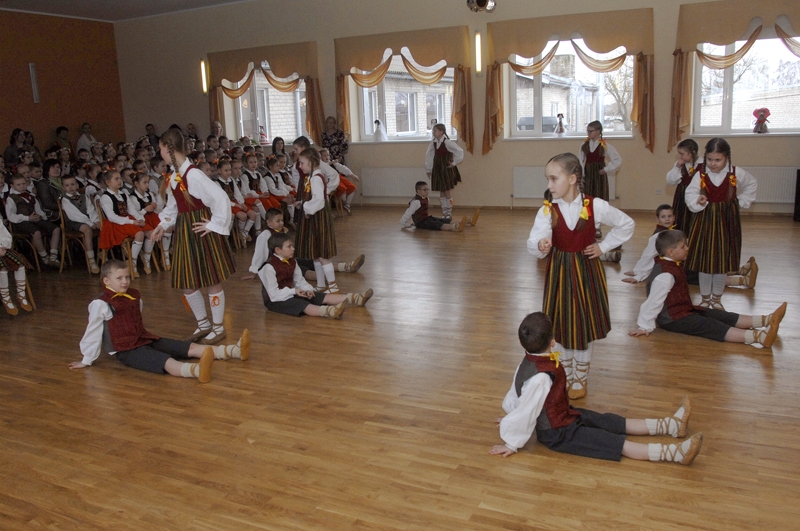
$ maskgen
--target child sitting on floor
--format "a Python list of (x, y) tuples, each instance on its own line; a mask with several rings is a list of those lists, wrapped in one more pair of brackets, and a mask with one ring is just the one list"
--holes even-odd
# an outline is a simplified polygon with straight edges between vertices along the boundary
[[(126, 263), (116, 260), (109, 260), (102, 266), (103, 293), (89, 305), (89, 323), (80, 344), (83, 361), (69, 363), (69, 369), (80, 369), (90, 366), (99, 357), (102, 347), (125, 365), (138, 369), (159, 374), (167, 373), (174, 376), (198, 378), (201, 383), (210, 382), (213, 359), (227, 360), (233, 357), (246, 361), (249, 357), (250, 343), (249, 331), (245, 329), (236, 345), (203, 346), (198, 344), (160, 337), (149, 332), (144, 328), (141, 310), (143, 305), (139, 291), (129, 288), (131, 279)], [(200, 358), (200, 363), (183, 363), (177, 359)]]
[[(463, 231), (467, 223), (467, 217), (463, 217), (459, 223), (452, 223), (452, 221), (442, 218), (437, 218), (428, 214), (428, 201), (429, 187), (426, 181), (419, 181), (415, 184), (416, 196), (409, 202), (409, 206), (401, 219), (401, 227), (406, 228), (413, 226), (419, 229), (432, 230), (436, 230), (455, 231), (459, 232)], [(477, 209), (470, 220), (470, 224), (474, 226), (477, 222), (481, 209)]]
[(777, 336), (779, 325), (786, 311), (786, 301), (770, 315), (741, 315), (721, 310), (697, 307), (692, 304), (684, 270), (681, 266), (689, 251), (685, 234), (677, 229), (660, 232), (656, 240), (657, 257), (647, 282), (648, 299), (641, 305), (637, 322), (639, 329), (628, 332), (630, 336), (649, 335), (657, 326), (669, 331), (708, 338), (714, 340), (750, 344), (758, 348), (771, 347)]
[(553, 338), (552, 322), (546, 314), (537, 311), (525, 317), (518, 330), (520, 342), (525, 350), (525, 356), (516, 371), (512, 385), (502, 404), (507, 416), (496, 419), (504, 444), (493, 446), (488, 453), (506, 457), (515, 453), (528, 442), (534, 431), (539, 442), (554, 451), (594, 458), (619, 461), (622, 455), (636, 460), (667, 461), (690, 465), (698, 453), (702, 443), (702, 434), (698, 433), (679, 444), (641, 444), (626, 440), (626, 435), (669, 435), (678, 439), (686, 436), (691, 408), (689, 398), (685, 397), (681, 405), (674, 415), (658, 419), (628, 419), (611, 413), (603, 414), (571, 406), (567, 394), (565, 369), (559, 362), (561, 347)]
[(273, 254), (259, 269), (258, 274), (262, 284), (262, 293), (264, 304), (271, 311), (297, 316), (304, 314), (339, 319), (348, 305), (364, 306), (373, 294), (372, 288), (362, 293), (335, 294), (327, 293), (315, 293), (311, 285), (306, 282), (299, 266), (294, 258), (294, 243), (290, 234), (280, 233), (270, 237), (268, 245)]

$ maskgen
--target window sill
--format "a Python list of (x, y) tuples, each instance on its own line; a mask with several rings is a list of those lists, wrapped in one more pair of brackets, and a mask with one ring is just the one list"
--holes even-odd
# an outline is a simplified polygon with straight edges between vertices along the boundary
[[(554, 141), (562, 141), (566, 140), (582, 142), (586, 140), (586, 136), (574, 135), (576, 136), (565, 136), (561, 137), (551, 136), (511, 136), (503, 138), (503, 141), (531, 141), (535, 140)], [(615, 141), (620, 140), (632, 140), (634, 135), (616, 136), (609, 135), (602, 138)]]
[(783, 137), (796, 137), (800, 136), (800, 131), (796, 132), (773, 132), (765, 133), (741, 132), (728, 132), (724, 133), (720, 132), (714, 133), (693, 133), (689, 136), (693, 138), (713, 138), (717, 137), (728, 138), (759, 137), (768, 137), (772, 136)]

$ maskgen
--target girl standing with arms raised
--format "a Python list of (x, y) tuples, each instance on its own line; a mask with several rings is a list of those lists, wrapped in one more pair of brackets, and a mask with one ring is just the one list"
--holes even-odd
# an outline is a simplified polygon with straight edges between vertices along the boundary
[(740, 208), (748, 208), (756, 198), (757, 183), (754, 177), (746, 171), (732, 166), (730, 145), (724, 138), (713, 138), (706, 144), (703, 163), (697, 165), (695, 174), (687, 188), (685, 195), (686, 205), (695, 215), (689, 235), (689, 253), (684, 269), (699, 272), (699, 282), (702, 299), (699, 306), (722, 310), (721, 297), (725, 287), (727, 272), (739, 270), (742, 237), (741, 232)]
[[(584, 194), (582, 170), (579, 158), (569, 152), (552, 158), (547, 164), (545, 170), (552, 202), (546, 200), (538, 212), (527, 243), (528, 251), (538, 258), (548, 258), (542, 311), (552, 319), (555, 340), (565, 347), (560, 360), (566, 372), (568, 393), (571, 400), (585, 397), (593, 341), (606, 337), (611, 328), (606, 278), (599, 256), (629, 240), (634, 231), (634, 221), (621, 211), (609, 205), (607, 201)], [(613, 228), (603, 241), (595, 242), (595, 223), (605, 223)]]
[(464, 153), (462, 148), (449, 138), (446, 133), (446, 126), (440, 123), (433, 126), (432, 131), (433, 139), (427, 149), (425, 165), (427, 174), (431, 181), (431, 190), (440, 192), (440, 196), (443, 218), (452, 219), (452, 210), (453, 206), (452, 191), (461, 180), (460, 172), (456, 166), (464, 159)]
[[(198, 323), (193, 339), (205, 336), (201, 343), (214, 345), (226, 337), (223, 323), (225, 300), (222, 282), (235, 271), (235, 264), (228, 241), (232, 213), (227, 195), (222, 189), (187, 159), (183, 136), (179, 130), (169, 129), (159, 140), (160, 151), (163, 159), (170, 162), (175, 170), (166, 181), (167, 203), (160, 215), (160, 225), (151, 233), (151, 240), (156, 241), (163, 236), (166, 229), (175, 226), (173, 259), (171, 270), (173, 287), (181, 290)], [(204, 300), (200, 288), (208, 288), (208, 296), (211, 309), (212, 321), (208, 319)]]

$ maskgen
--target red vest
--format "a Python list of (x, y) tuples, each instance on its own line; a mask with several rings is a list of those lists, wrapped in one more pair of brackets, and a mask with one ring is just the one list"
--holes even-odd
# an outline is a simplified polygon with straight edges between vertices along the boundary
[[(443, 157), (447, 158), (448, 162), (452, 162), (452, 155), (446, 147), (444, 139), (439, 146), (435, 148), (434, 157)], [(435, 147), (435, 141), (434, 144)]]
[(655, 257), (655, 264), (647, 281), (646, 291), (649, 297), (652, 282), (660, 273), (669, 273), (674, 277), (675, 281), (674, 285), (667, 296), (664, 307), (657, 320), (662, 322), (667, 321), (674, 321), (685, 317), (693, 313), (693, 307), (684, 270), (679, 264), (673, 261)]
[[(526, 354), (526, 359), (534, 363), (539, 373), (547, 373), (553, 381), (550, 391), (547, 395), (540, 420), (543, 421), (543, 414), (549, 423), (550, 428), (555, 429), (570, 425), (580, 416), (580, 412), (570, 407), (566, 386), (566, 375), (562, 364), (556, 367), (556, 363), (548, 357)], [(545, 422), (537, 422), (537, 426), (547, 430)]]
[(586, 164), (599, 163), (605, 163), (605, 151), (602, 145), (599, 144), (594, 152), (589, 151), (589, 143), (588, 141), (583, 144), (582, 149), (584, 153), (586, 161)]
[(688, 186), (692, 181), (693, 177), (697, 170), (695, 167), (691, 172), (687, 170), (685, 164), (680, 166), (682, 178), (681, 176), (681, 182), (684, 186)]
[[(186, 199), (179, 184), (172, 192), (175, 199), (179, 214), (184, 214), (207, 208), (205, 204), (201, 200), (190, 195), (191, 203)], [(188, 181), (189, 175), (192, 169), (199, 169), (194, 165), (190, 165), (182, 177), (188, 191)]]
[(671, 230), (667, 227), (662, 226), (664, 225), (657, 224), (653, 234), (657, 234), (666, 230)]
[[(288, 264), (284, 262), (274, 254), (272, 254), (268, 261), (264, 265), (270, 265), (275, 269), (278, 289), (282, 289), (288, 287), (294, 287), (294, 281), (293, 277), (296, 266), (296, 260), (293, 258), (288, 260)], [(271, 301), (270, 300), (266, 288), (262, 285), (262, 295), (265, 304)]]
[(429, 217), (428, 210), (428, 198), (423, 198), (417, 194), (414, 199), (418, 200), (420, 203), (420, 207), (412, 216), (412, 221), (416, 224)]
[[(128, 351), (149, 344), (159, 339), (159, 336), (150, 333), (144, 327), (140, 307), (140, 292), (130, 288), (126, 294), (119, 294), (105, 287), (103, 293), (99, 298), (111, 306), (113, 317), (104, 323), (107, 334), (106, 339), (110, 341), (109, 349), (113, 351)], [(124, 295), (129, 295), (132, 299)]]
[(731, 172), (729, 172), (719, 186), (715, 186), (712, 182), (710, 178), (703, 178), (703, 173), (705, 173), (705, 164), (698, 164), (697, 171), (701, 173), (701, 192), (702, 190), (702, 182), (705, 181), (705, 188), (707, 197), (709, 202), (729, 202), (737, 198), (736, 190), (736, 186), (731, 183), (731, 176), (735, 176), (735, 167), (731, 167)]
[(593, 213), (593, 197), (584, 195), (584, 199), (589, 199), (589, 204), (587, 207), (589, 214), (589, 218), (585, 222), (582, 229), (579, 230), (580, 220), (573, 231), (569, 229), (557, 203), (553, 202), (552, 207), (559, 218), (553, 230), (552, 238), (554, 247), (564, 252), (568, 252), (572, 253), (581, 252), (589, 246), (595, 243), (595, 225)]

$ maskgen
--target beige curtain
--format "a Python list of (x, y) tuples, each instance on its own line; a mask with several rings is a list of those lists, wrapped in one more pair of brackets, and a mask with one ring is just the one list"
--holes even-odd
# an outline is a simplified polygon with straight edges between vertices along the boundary
[[(541, 74), (554, 57), (561, 42), (559, 41), (543, 59), (533, 65), (527, 66), (519, 65), (509, 60), (508, 64), (512, 70), (523, 75), (533, 76)], [(487, 87), (489, 81), (487, 78)], [(498, 64), (496, 60), (494, 64)]]
[(209, 110), (211, 122), (218, 121), (222, 120), (220, 107), (219, 102), (219, 87), (213, 86), (209, 88), (208, 96), (209, 98)]
[(250, 86), (254, 78), (256, 70), (253, 69), (242, 84), (236, 89), (232, 89), (222, 86), (219, 87), (227, 97), (234, 99), (239, 97), (246, 93)]
[(458, 65), (454, 70), (454, 94), (453, 109), (451, 121), (452, 126), (457, 130), (459, 139), (464, 141), (466, 150), (470, 153), (473, 153), (474, 147), (474, 131), (472, 109), (471, 69), (462, 65)]
[(778, 36), (789, 50), (796, 56), (800, 57), (800, 42), (795, 41), (794, 39), (779, 26), (775, 25), (775, 30)]
[(640, 53), (636, 56), (634, 71), (634, 91), (633, 106), (630, 118), (637, 126), (647, 148), (653, 153), (654, 147), (655, 128), (654, 119), (654, 56)]
[(690, 127), (692, 74), (691, 59), (688, 52), (684, 52), (679, 49), (674, 52), (674, 64), (673, 71), (670, 123), (668, 145), (668, 153), (682, 138), (682, 136)]
[(318, 80), (308, 76), (305, 78), (306, 90), (306, 128), (310, 136), (317, 145), (321, 145), (322, 139), (322, 132), (324, 129), (324, 122), (325, 118), (319, 86)]
[[(490, 152), (497, 139), (502, 133), (504, 122), (504, 114), (502, 96), (502, 86), (501, 77), (502, 67), (497, 61), (488, 66), (486, 70), (486, 110), (482, 152), (484, 155)], [(538, 75), (541, 71), (536, 74), (525, 74), (528, 75)]]
[(741, 49), (731, 55), (725, 56), (710, 55), (698, 50), (695, 53), (702, 64), (707, 67), (713, 69), (724, 69), (733, 65), (742, 59), (751, 48), (762, 31), (763, 26), (759, 26), (751, 35)]
[(299, 87), (301, 80), (300, 76), (299, 78), (289, 81), (278, 80), (268, 69), (260, 68), (268, 83), (277, 90), (283, 92), (293, 92)]
[(405, 67), (413, 78), (419, 82), (427, 85), (438, 83), (444, 76), (447, 69), (447, 64), (440, 69), (434, 72), (426, 72), (419, 69), (407, 58), (401, 52), (401, 58)]
[(577, 44), (574, 40), (570, 40), (576, 52), (576, 54), (585, 65), (592, 70), (599, 73), (607, 73), (617, 70), (622, 66), (626, 59), (627, 55), (624, 53), (617, 57), (607, 60), (601, 60), (595, 59), (586, 54)]
[(349, 138), (351, 133), (350, 121), (349, 120), (349, 95), (346, 76), (339, 74), (336, 80), (336, 98), (337, 106), (336, 110), (337, 116), (337, 123), (340, 130)]
[(354, 82), (363, 88), (370, 88), (376, 86), (383, 80), (387, 73), (390, 66), (392, 57), (390, 55), (386, 61), (371, 71), (363, 74), (353, 73), (349, 74), (353, 78)]

